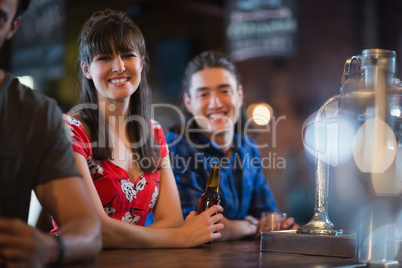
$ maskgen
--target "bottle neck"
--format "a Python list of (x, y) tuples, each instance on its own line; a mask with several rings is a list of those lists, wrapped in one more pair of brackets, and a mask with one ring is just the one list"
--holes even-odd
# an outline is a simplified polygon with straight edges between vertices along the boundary
[(212, 169), (209, 176), (207, 186), (207, 190), (210, 188), (216, 188), (216, 191), (218, 191), (219, 185), (219, 169)]

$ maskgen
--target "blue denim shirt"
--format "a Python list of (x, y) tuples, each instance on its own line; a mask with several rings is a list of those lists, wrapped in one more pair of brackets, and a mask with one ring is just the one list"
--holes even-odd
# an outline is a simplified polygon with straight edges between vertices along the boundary
[(221, 199), (221, 205), (224, 209), (223, 215), (229, 219), (234, 220), (244, 219), (245, 216), (251, 215), (259, 219), (262, 211), (278, 211), (274, 198), (271, 192), (267, 181), (264, 176), (262, 168), (260, 155), (255, 142), (249, 137), (245, 135), (234, 135), (231, 155), (228, 159), (221, 150), (202, 133), (192, 133), (189, 140), (172, 132), (166, 136), (166, 140), (169, 146), (170, 159), (181, 200), (183, 215), (185, 217), (192, 211), (197, 209), (199, 198), (205, 190), (212, 163), (219, 162), (220, 170), (219, 192)]

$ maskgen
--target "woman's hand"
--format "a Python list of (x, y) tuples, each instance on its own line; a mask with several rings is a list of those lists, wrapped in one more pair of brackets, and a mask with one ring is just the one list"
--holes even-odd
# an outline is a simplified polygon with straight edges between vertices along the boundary
[(216, 239), (221, 237), (221, 233), (219, 231), (223, 229), (224, 225), (218, 222), (223, 219), (223, 215), (219, 213), (223, 212), (223, 208), (219, 205), (215, 205), (198, 215), (193, 211), (187, 216), (185, 222), (181, 228), (183, 232), (183, 239), (185, 239), (183, 244), (187, 247), (192, 247), (197, 246)]

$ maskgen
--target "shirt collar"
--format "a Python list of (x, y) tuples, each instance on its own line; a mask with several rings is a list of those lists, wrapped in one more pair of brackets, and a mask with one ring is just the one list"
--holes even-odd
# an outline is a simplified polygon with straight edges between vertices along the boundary
[[(191, 140), (194, 144), (203, 146), (204, 147), (200, 149), (200, 151), (204, 151), (209, 154), (219, 157), (224, 157), (225, 153), (217, 146), (217, 144), (212, 141), (208, 138), (202, 133), (201, 132), (197, 132), (192, 134), (193, 138), (190, 138)], [(233, 151), (234, 152), (242, 148), (238, 146), (238, 136), (235, 132), (233, 136), (233, 141), (231, 147)]]

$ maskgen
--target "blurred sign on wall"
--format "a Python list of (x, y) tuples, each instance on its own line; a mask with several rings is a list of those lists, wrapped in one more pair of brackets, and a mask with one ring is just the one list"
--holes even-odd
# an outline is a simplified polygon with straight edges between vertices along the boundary
[(12, 40), (12, 52), (11, 61), (13, 73), (17, 75), (32, 75), (36, 81), (44, 81), (48, 79), (60, 79), (64, 74), (65, 38), (65, 0), (32, 0), (27, 12), (23, 15), (21, 26)]
[(298, 27), (298, 23), (296, 15), (296, 0), (231, 0), (227, 1), (226, 24), (226, 35), (227, 49), (233, 60), (238, 61), (259, 57), (272, 56), (290, 56), (295, 52), (296, 46)]

